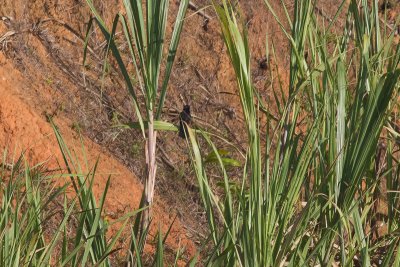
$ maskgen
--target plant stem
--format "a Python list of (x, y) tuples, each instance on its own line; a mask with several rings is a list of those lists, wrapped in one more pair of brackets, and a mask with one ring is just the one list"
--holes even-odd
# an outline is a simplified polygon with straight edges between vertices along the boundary
[(146, 158), (147, 174), (147, 178), (145, 182), (145, 198), (144, 207), (148, 207), (143, 212), (143, 219), (141, 223), (141, 232), (146, 231), (149, 227), (151, 216), (151, 205), (153, 201), (156, 172), (157, 167), (156, 164), (156, 157), (155, 153), (156, 149), (156, 145), (157, 133), (154, 129), (154, 118), (153, 111), (150, 111), (149, 114), (148, 135), (148, 139), (146, 142)]

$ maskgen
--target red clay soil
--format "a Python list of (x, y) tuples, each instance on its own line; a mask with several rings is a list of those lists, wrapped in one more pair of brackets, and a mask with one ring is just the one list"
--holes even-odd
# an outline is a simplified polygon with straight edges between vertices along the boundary
[[(83, 46), (82, 39), (86, 32), (86, 23), (90, 17), (90, 12), (84, 0), (37, 0), (33, 1), (19, 0), (0, 0), (0, 39), (5, 33), (15, 31), (14, 35), (0, 42), (0, 148), (17, 149), (17, 153), (28, 148), (26, 152), (27, 159), (32, 163), (48, 160), (46, 164), (56, 166), (60, 156), (53, 132), (43, 113), (55, 114), (55, 120), (66, 140), (67, 144), (80, 150), (78, 136), (71, 125), (77, 124), (82, 127), (87, 152), (92, 164), (100, 154), (99, 174), (96, 178), (95, 190), (97, 194), (101, 193), (108, 175), (112, 173), (110, 190), (106, 203), (106, 216), (112, 219), (138, 207), (142, 185), (133, 172), (139, 176), (144, 170), (141, 147), (143, 139), (138, 132), (119, 132), (113, 126), (115, 116), (123, 121), (134, 118), (134, 113), (121, 77), (116, 70), (102, 76), (104, 57), (104, 39), (96, 27), (92, 32), (89, 44), (95, 53), (88, 53), (87, 68), (82, 67)], [(245, 140), (245, 128), (240, 126), (240, 106), (234, 73), (226, 53), (216, 17), (211, 8), (205, 8), (206, 14), (212, 18), (206, 25), (203, 17), (192, 10), (188, 12), (170, 82), (163, 120), (174, 122), (169, 110), (177, 112), (182, 106), (182, 98), (190, 103), (194, 117), (202, 126), (218, 132), (240, 147)], [(185, 238), (189, 236), (192, 241), (204, 241), (206, 237), (199, 238), (197, 234), (208, 233), (204, 226), (206, 220), (195, 185), (196, 181), (191, 170), (185, 144), (173, 133), (159, 132), (159, 145), (165, 153), (160, 153), (160, 159), (168, 160), (168, 165), (160, 160), (156, 188), (157, 199), (155, 208), (156, 220), (166, 229), (178, 209), (180, 221), (176, 222), (168, 242), (171, 248), (176, 249), (180, 236), (190, 255), (196, 252), (193, 243)], [(283, 90), (287, 90), (289, 55), (289, 43), (262, 0), (240, 1), (244, 21), (249, 28), (249, 36), (254, 84), (271, 110), (276, 110), (271, 88), (278, 88), (278, 73), (283, 83)], [(120, 0), (95, 1), (96, 6), (110, 27), (117, 11), (124, 13)], [(340, 1), (320, 0), (317, 6), (325, 16), (332, 18)], [(287, 24), (280, 0), (271, 0), (272, 5), (283, 24)], [(265, 38), (269, 36), (270, 64), (266, 69), (260, 67), (260, 62), (266, 58)], [(171, 0), (171, 19), (177, 11), (179, 0)], [(209, 6), (210, 0), (192, 0), (201, 8)], [(287, 1), (289, 13), (293, 11), (293, 1)], [(125, 49), (123, 38), (119, 35), (118, 40)], [(272, 54), (272, 45), (275, 49), (276, 59)], [(114, 133), (119, 133), (118, 137), (113, 139)], [(170, 23), (167, 31), (173, 29)], [(114, 63), (110, 56), (109, 64)], [(191, 232), (186, 233), (183, 227)]]
[[(23, 151), (26, 159), (31, 165), (46, 161), (46, 166), (51, 169), (61, 166), (62, 159), (54, 133), (49, 123), (38, 113), (22, 100), (16, 89), (23, 84), (21, 74), (5, 61), (4, 57), (0, 52), (0, 93), (1, 97), (0, 106), (0, 154), (7, 150), (9, 155), (20, 155)], [(142, 186), (139, 180), (124, 166), (112, 157), (107, 151), (88, 139), (84, 138), (85, 149), (90, 169), (99, 156), (99, 165), (94, 184), (94, 192), (97, 198), (101, 197), (108, 176), (111, 175), (111, 182), (105, 206), (107, 220), (111, 221), (120, 217), (126, 213), (132, 211), (138, 207), (142, 190)], [(186, 233), (179, 221), (175, 221), (170, 236), (167, 241), (167, 246), (173, 250), (178, 250), (179, 244), (185, 247), (189, 257), (195, 254), (194, 244), (186, 238)], [(81, 152), (81, 146), (78, 134), (71, 129), (67, 119), (55, 121), (70, 149), (76, 150), (78, 160), (83, 163), (84, 158)], [(151, 234), (154, 234), (160, 224), (164, 234), (175, 217), (174, 213), (168, 211), (166, 207), (155, 205), (154, 210), (155, 218)], [(66, 181), (55, 181), (61, 184)]]

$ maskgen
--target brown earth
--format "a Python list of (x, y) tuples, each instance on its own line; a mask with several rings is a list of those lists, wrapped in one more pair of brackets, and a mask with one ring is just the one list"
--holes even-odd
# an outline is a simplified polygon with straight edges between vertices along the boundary
[[(108, 173), (113, 175), (106, 208), (110, 217), (117, 217), (137, 207), (141, 192), (140, 178), (144, 172), (143, 141), (140, 133), (111, 126), (136, 119), (121, 76), (113, 67), (113, 59), (104, 60), (106, 44), (98, 28), (91, 29), (87, 67), (82, 67), (83, 53), (83, 42), (90, 13), (84, 0), (0, 0), (0, 147), (22, 151), (26, 149), (26, 156), (32, 163), (47, 160), (49, 165), (55, 164), (60, 155), (50, 126), (46, 119), (47, 114), (54, 118), (69, 145), (79, 149), (76, 130), (80, 128), (85, 136), (85, 145), (92, 163), (100, 155), (99, 173), (95, 187), (97, 194), (101, 192)], [(183, 101), (191, 104), (196, 123), (207, 129), (221, 134), (240, 148), (244, 146), (244, 129), (238, 125), (241, 119), (239, 98), (236, 93), (236, 81), (220, 33), (218, 23), (210, 7), (204, 10), (211, 19), (208, 24), (199, 13), (189, 10), (171, 79), (163, 119), (175, 123)], [(177, 213), (179, 221), (175, 223), (172, 235), (168, 243), (175, 250), (181, 236), (191, 256), (196, 249), (191, 240), (198, 245), (205, 240), (207, 231), (204, 211), (201, 206), (195, 179), (190, 167), (186, 144), (173, 133), (160, 132), (159, 137), (159, 164), (156, 188), (156, 226), (160, 221), (165, 229)], [(287, 87), (287, 67), (289, 63), (289, 45), (262, 0), (240, 1), (244, 21), (248, 24), (253, 68), (253, 80), (263, 99), (274, 110), (275, 105), (271, 88), (278, 85), (278, 74), (283, 82), (283, 88)], [(99, 12), (110, 26), (117, 11), (123, 12), (122, 1), (118, 0), (94, 1)], [(329, 19), (333, 17), (339, 1), (321, 0), (318, 5), (319, 12)], [(271, 53), (266, 70), (259, 64), (266, 59), (265, 38), (269, 38), (270, 52), (274, 46), (276, 58)], [(285, 14), (280, 5), (280, 0), (272, 0), (272, 5), (286, 26)], [(122, 50), (128, 50), (121, 34), (118, 30), (117, 39)], [(170, 19), (177, 11), (179, 0), (172, 0)], [(200, 8), (209, 6), (209, 0), (193, 1)], [(293, 6), (289, 0), (288, 11), (292, 12)], [(338, 25), (345, 23), (339, 19)], [(216, 144), (227, 148), (223, 143)]]
[[(32, 165), (44, 162), (46, 167), (53, 170), (63, 166), (61, 154), (52, 128), (48, 122), (25, 102), (14, 88), (22, 84), (24, 79), (19, 72), (12, 68), (10, 64), (6, 62), (4, 56), (0, 53), (0, 94), (2, 98), (0, 105), (0, 145), (1, 152), (8, 151), (8, 161), (12, 162), (12, 157), (23, 153), (27, 161)], [(142, 190), (142, 186), (138, 178), (123, 165), (119, 162), (104, 148), (94, 143), (89, 138), (84, 138), (85, 155), (81, 152), (82, 148), (79, 134), (70, 128), (68, 118), (55, 121), (58, 127), (70, 149), (77, 152), (77, 161), (84, 165), (86, 155), (88, 162), (88, 167), (92, 168), (98, 158), (99, 162), (95, 177), (94, 188), (95, 196), (99, 199), (104, 191), (104, 187), (109, 176), (111, 177), (110, 185), (105, 205), (105, 215), (110, 223), (127, 213), (133, 211), (139, 206)], [(186, 247), (188, 255), (194, 256), (194, 244), (188, 239), (179, 221), (174, 223), (170, 237), (167, 241), (167, 246), (174, 250), (178, 249), (180, 245)], [(159, 204), (154, 208), (155, 222), (161, 222), (162, 229), (165, 234), (176, 215), (169, 212), (164, 206)], [(153, 225), (152, 236), (158, 230), (157, 225)], [(58, 179), (56, 183), (63, 184), (68, 180)], [(112, 235), (115, 229), (111, 230), (110, 235)]]

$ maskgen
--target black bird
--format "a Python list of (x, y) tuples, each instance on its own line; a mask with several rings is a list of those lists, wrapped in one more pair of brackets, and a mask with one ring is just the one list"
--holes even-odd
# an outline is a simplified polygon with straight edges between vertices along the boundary
[(184, 105), (183, 109), (179, 116), (180, 121), (179, 130), (179, 136), (182, 138), (186, 138), (187, 126), (188, 125), (185, 125), (190, 123), (192, 118), (191, 116), (190, 109), (190, 105)]

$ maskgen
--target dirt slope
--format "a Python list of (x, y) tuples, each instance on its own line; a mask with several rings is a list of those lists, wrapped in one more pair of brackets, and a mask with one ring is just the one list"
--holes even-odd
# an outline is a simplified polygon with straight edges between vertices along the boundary
[[(121, 76), (113, 67), (112, 57), (105, 60), (106, 43), (97, 27), (90, 31), (88, 66), (82, 67), (83, 42), (90, 13), (84, 0), (0, 0), (0, 95), (0, 140), (2, 147), (33, 148), (27, 152), (32, 161), (57, 158), (57, 151), (51, 129), (45, 119), (46, 114), (53, 115), (69, 143), (78, 143), (74, 129), (79, 126), (84, 134), (87, 147), (93, 160), (101, 153), (101, 168), (97, 186), (100, 193), (107, 173), (114, 173), (108, 203), (110, 213), (118, 213), (137, 206), (141, 186), (139, 179), (144, 171), (143, 140), (139, 132), (122, 130), (111, 126), (121, 122), (128, 122), (135, 119), (134, 112)], [(210, 19), (207, 23), (201, 13), (189, 9), (171, 79), (163, 119), (176, 124), (183, 99), (191, 105), (195, 120), (200, 126), (222, 135), (239, 147), (243, 146), (245, 130), (241, 126), (240, 102), (236, 91), (236, 81), (221, 36), (215, 15), (209, 5), (209, 0), (192, 0), (199, 8), (203, 8)], [(172, 133), (159, 132), (158, 174), (156, 186), (157, 204), (160, 210), (160, 218), (171, 218), (178, 212), (180, 221), (192, 241), (205, 241), (205, 216), (200, 201), (185, 143)], [(251, 47), (252, 75), (256, 87), (267, 104), (274, 110), (275, 101), (272, 92), (273, 87), (278, 88), (278, 74), (286, 89), (289, 44), (262, 0), (240, 1), (244, 21), (249, 28), (249, 42)], [(123, 10), (120, 0), (96, 1), (96, 7), (110, 27), (116, 13)], [(327, 19), (332, 18), (339, 1), (320, 0), (317, 7)], [(259, 66), (266, 56), (265, 40), (268, 35), (271, 55), (274, 46), (277, 59), (270, 55), (270, 64), (265, 68)], [(286, 27), (286, 16), (280, 5), (281, 0), (270, 0), (272, 6)], [(170, 0), (171, 18), (177, 11), (179, 0)], [(127, 47), (118, 29), (117, 40), (121, 49), (127, 51)], [(288, 12), (293, 13), (293, 1), (285, 1), (288, 5)], [(175, 241), (183, 230), (177, 225)], [(224, 148), (224, 144), (216, 144)]]
[[(22, 99), (20, 93), (15, 89), (27, 83), (22, 76), (5, 60), (4, 56), (0, 53), (0, 93), (1, 97), (0, 108), (0, 154), (7, 150), (11, 160), (13, 154), (18, 155), (23, 152), (31, 165), (45, 161), (49, 169), (54, 169), (59, 167), (62, 160), (53, 131), (49, 123), (45, 120), (44, 116), (39, 114)], [(104, 149), (87, 138), (84, 138), (85, 146), (90, 169), (99, 156), (99, 166), (94, 185), (94, 191), (97, 197), (101, 196), (108, 176), (111, 175), (111, 182), (106, 204), (106, 217), (111, 221), (138, 207), (141, 195), (142, 185), (135, 175), (115, 159)], [(68, 119), (56, 121), (69, 147), (76, 151), (80, 162), (84, 161), (78, 134), (69, 127)], [(194, 252), (193, 244), (187, 240), (184, 230), (178, 220), (174, 225), (171, 236), (167, 242), (171, 249), (177, 249), (181, 238), (182, 244), (186, 246), (191, 256)], [(155, 221), (161, 224), (165, 233), (168, 226), (173, 220), (175, 215), (159, 205), (154, 209)], [(56, 181), (61, 184), (65, 181)], [(157, 229), (155, 224), (153, 232)]]

